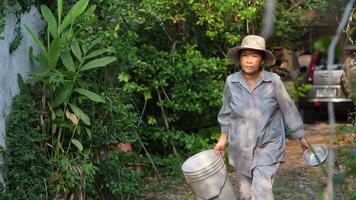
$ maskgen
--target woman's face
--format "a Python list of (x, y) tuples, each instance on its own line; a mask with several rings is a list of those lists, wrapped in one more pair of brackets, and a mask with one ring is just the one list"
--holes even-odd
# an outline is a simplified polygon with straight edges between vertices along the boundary
[(263, 58), (262, 53), (261, 51), (256, 50), (244, 49), (246, 50), (242, 50), (240, 54), (240, 64), (244, 73), (251, 75), (258, 73), (263, 62)]

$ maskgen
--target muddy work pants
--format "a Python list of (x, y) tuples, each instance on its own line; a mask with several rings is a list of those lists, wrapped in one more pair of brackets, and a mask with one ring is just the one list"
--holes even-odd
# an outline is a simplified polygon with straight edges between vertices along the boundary
[(251, 177), (238, 173), (239, 185), (240, 193), (242, 197), (243, 200), (272, 200), (274, 199), (272, 191), (272, 186), (274, 181), (275, 175), (279, 166), (279, 163), (278, 163), (268, 166), (258, 166), (253, 169), (252, 173), (252, 177)]

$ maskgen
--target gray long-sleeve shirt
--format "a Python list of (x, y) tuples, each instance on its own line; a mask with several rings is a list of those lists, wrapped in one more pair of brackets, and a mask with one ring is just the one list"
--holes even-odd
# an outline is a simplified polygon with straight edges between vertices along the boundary
[[(263, 77), (256, 81), (255, 87), (251, 92), (243, 76), (243, 72), (239, 71), (227, 77), (225, 84), (223, 96), (223, 104), (218, 115), (218, 120), (220, 124), (222, 134), (229, 134), (229, 149), (230, 153), (238, 172), (251, 177), (251, 172), (254, 167), (264, 165), (270, 165), (284, 160), (285, 146), (285, 138), (297, 139), (304, 136), (303, 123), (299, 113), (294, 103), (291, 99), (286, 90), (283, 83), (278, 75), (271, 72), (263, 71)], [(289, 132), (285, 134), (285, 124)]]

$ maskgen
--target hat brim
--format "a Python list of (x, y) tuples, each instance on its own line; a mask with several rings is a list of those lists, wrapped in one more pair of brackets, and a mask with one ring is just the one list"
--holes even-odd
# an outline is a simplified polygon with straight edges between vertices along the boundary
[(276, 60), (275, 56), (270, 51), (261, 49), (254, 48), (250, 48), (238, 46), (237, 46), (230, 49), (229, 50), (227, 54), (227, 57), (234, 61), (236, 64), (240, 64), (239, 58), (239, 54), (241, 50), (249, 49), (254, 50), (260, 51), (264, 52), (265, 55), (264, 60), (264, 64), (267, 66), (271, 66), (275, 64)]

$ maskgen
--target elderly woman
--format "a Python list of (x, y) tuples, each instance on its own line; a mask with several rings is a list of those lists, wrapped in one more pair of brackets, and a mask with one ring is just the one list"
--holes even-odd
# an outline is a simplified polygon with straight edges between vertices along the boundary
[[(283, 162), (286, 147), (285, 142), (286, 137), (299, 140), (304, 151), (307, 147), (307, 143), (304, 137), (303, 123), (299, 113), (294, 103), (288, 94), (280, 78), (277, 74), (263, 70), (263, 65), (270, 66), (275, 63), (275, 58), (271, 52), (265, 49), (265, 39), (256, 35), (248, 35), (243, 40), (241, 46), (237, 46), (229, 50), (228, 57), (241, 66), (241, 71), (234, 73), (227, 77), (225, 84), (223, 95), (223, 104), (217, 118), (221, 127), (221, 135), (214, 149), (217, 154), (223, 155), (226, 144), (229, 143), (229, 150), (233, 162), (237, 171), (240, 188), (240, 192), (244, 200), (273, 200), (272, 188), (274, 177), (281, 162)], [(288, 133), (284, 132), (288, 129)]]

